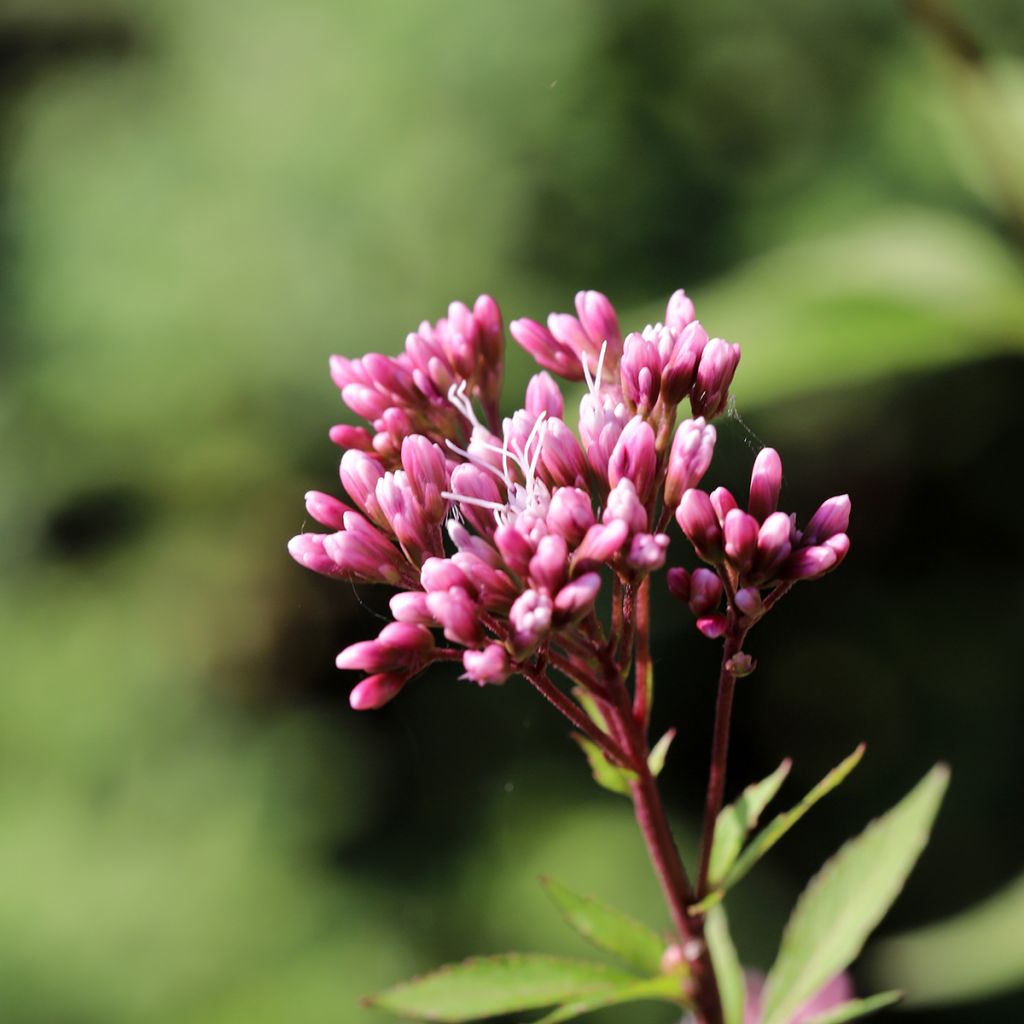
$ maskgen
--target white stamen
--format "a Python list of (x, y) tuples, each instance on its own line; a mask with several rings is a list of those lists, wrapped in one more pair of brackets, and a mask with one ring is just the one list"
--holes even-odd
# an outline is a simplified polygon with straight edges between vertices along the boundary
[(607, 339), (602, 344), (600, 350), (595, 373), (591, 376), (586, 352), (581, 354), (581, 360), (585, 378), (589, 393), (593, 396), (596, 397), (601, 384), (604, 362), (608, 346)]
[(471, 399), (466, 395), (468, 383), (465, 379), (456, 384), (452, 384), (448, 391), (448, 398), (450, 402), (471, 424), (474, 429), (483, 427), (477, 417)]
[(441, 497), (464, 504), (468, 504), (494, 511), (501, 511), (506, 508), (506, 504), (481, 498), (461, 495), (453, 492), (443, 491)]

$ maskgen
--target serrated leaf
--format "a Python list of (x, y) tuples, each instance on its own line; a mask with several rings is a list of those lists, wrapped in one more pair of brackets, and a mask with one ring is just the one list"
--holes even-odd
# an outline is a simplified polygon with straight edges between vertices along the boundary
[(793, 762), (787, 758), (766, 778), (745, 788), (738, 800), (722, 809), (716, 821), (709, 870), (709, 878), (712, 885), (717, 885), (725, 876), (739, 855), (745, 838), (757, 825), (761, 814), (777, 793), (790, 771)]
[(859, 954), (867, 938), (895, 900), (924, 847), (948, 783), (949, 773), (945, 765), (937, 765), (901, 802), (840, 849), (813, 878), (799, 900), (784, 931), (779, 953), (765, 983), (764, 1024), (782, 1024), (830, 978), (847, 967)]
[(904, 994), (899, 991), (890, 991), (866, 998), (849, 1001), (808, 1019), (806, 1024), (843, 1024), (847, 1022), (863, 1018), (900, 1001)]
[(841, 784), (859, 763), (863, 756), (866, 745), (860, 744), (855, 751), (834, 768), (793, 808), (778, 815), (747, 845), (726, 875), (721, 887), (726, 890), (737, 884), (764, 855), (821, 799)]
[(620, 958), (626, 964), (645, 974), (655, 975), (661, 972), (661, 961), (667, 943), (651, 928), (621, 912), (590, 898), (577, 895), (551, 878), (541, 878), (541, 883), (547, 894), (563, 914), (568, 924), (593, 945)]
[(474, 958), (442, 968), (398, 985), (365, 1000), (367, 1004), (418, 1020), (453, 1024), (501, 1014), (546, 1007), (606, 994), (633, 986), (639, 979), (634, 975), (603, 964), (543, 955), (513, 954)]
[(558, 1008), (531, 1024), (558, 1024), (597, 1010), (626, 1003), (647, 1000), (662, 1000), (681, 1005), (687, 1005), (681, 993), (679, 976), (664, 975), (660, 977), (641, 980), (630, 986), (605, 993), (573, 1001)]
[(707, 914), (705, 925), (705, 935), (718, 984), (722, 1007), (724, 1024), (743, 1024), (744, 1018), (746, 984), (741, 964), (731, 937), (724, 908), (716, 907)]
[(635, 773), (612, 764), (597, 745), (587, 737), (580, 733), (573, 733), (572, 737), (584, 752), (594, 778), (599, 785), (611, 792), (626, 796), (630, 796), (630, 782), (636, 779)]
[(648, 759), (648, 767), (652, 775), (656, 777), (660, 774), (664, 767), (669, 749), (676, 735), (676, 728), (670, 728), (657, 742), (650, 752)]

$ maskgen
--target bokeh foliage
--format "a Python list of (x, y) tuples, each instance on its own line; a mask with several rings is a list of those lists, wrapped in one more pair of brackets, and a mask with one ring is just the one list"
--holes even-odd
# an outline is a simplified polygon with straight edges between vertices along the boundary
[[(795, 508), (849, 486), (857, 509), (852, 563), (818, 607), (797, 597), (740, 701), (737, 787), (794, 754), (796, 782), (811, 782), (857, 739), (872, 741), (862, 786), (766, 868), (733, 917), (744, 955), (763, 964), (801, 874), (938, 756), (957, 769), (947, 820), (897, 923), (906, 929), (954, 912), (1010, 883), (1022, 861), (1007, 809), (1019, 792), (1019, 670), (1005, 640), (1020, 600), (1013, 490), (1023, 325), (1024, 13), (1010, 0), (955, 5), (725, 1), (336, 3), (24, 1), (0, 10), (0, 422), (3, 426), (0, 579), (0, 1011), (7, 1022), (354, 1021), (358, 995), (445, 958), (518, 946), (576, 951), (533, 883), (545, 871), (661, 925), (658, 897), (624, 809), (595, 791), (547, 710), (519, 689), (479, 692), (445, 678), (426, 679), (376, 719), (349, 714), (331, 654), (370, 629), (377, 596), (304, 576), (284, 556), (284, 540), (302, 526), (301, 492), (335, 487), (335, 454), (323, 435), (340, 410), (324, 369), (328, 352), (394, 351), (410, 326), (486, 289), (516, 316), (565, 307), (577, 287), (603, 288), (641, 324), (683, 283), (711, 329), (745, 345), (737, 395), (742, 416), (723, 440), (741, 479), (753, 429), (784, 446)], [(697, 806), (708, 693), (660, 682), (666, 721), (686, 716), (667, 775), (682, 829)], [(986, 944), (1022, 928), (1018, 898), (1015, 922), (972, 933), (954, 961), (972, 998), (1020, 984), (1020, 960), (980, 987)], [(668, 605), (658, 639), (665, 676), (683, 649), (697, 673), (710, 651)], [(1019, 1020), (1022, 1004), (1010, 997), (956, 1011), (920, 1011), (920, 1021)], [(906, 948), (904, 982), (923, 994), (952, 975)], [(526, 360), (511, 358), (509, 400), (525, 380)]]

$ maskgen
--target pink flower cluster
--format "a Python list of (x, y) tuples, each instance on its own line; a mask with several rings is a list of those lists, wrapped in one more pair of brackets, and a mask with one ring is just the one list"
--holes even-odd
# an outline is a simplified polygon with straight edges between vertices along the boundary
[[(337, 666), (366, 674), (350, 695), (353, 708), (377, 708), (395, 696), (408, 680), (436, 660), (461, 660), (465, 677), (481, 684), (502, 682), (513, 672), (535, 678), (552, 665), (571, 678), (581, 677), (611, 645), (594, 610), (603, 583), (632, 588), (665, 563), (672, 512), (697, 550), (716, 570), (671, 571), (671, 589), (691, 602), (704, 632), (714, 636), (724, 585), (756, 617), (761, 591), (787, 581), (820, 575), (843, 559), (849, 502), (838, 498), (822, 507), (802, 533), (776, 508), (782, 469), (772, 451), (759, 456), (746, 514), (722, 488), (708, 496), (697, 488), (711, 462), (716, 434), (709, 421), (724, 410), (740, 356), (739, 347), (708, 336), (681, 289), (668, 302), (664, 322), (623, 337), (615, 310), (605, 295), (592, 291), (577, 294), (575, 315), (555, 312), (544, 325), (525, 318), (511, 322), (510, 334), (544, 368), (529, 382), (522, 409), (499, 421), (504, 339), (501, 314), (492, 298), (481, 296), (471, 309), (457, 302), (437, 324), (421, 324), (397, 357), (331, 358), (331, 374), (345, 404), (370, 426), (336, 426), (330, 437), (345, 450), (339, 472), (349, 504), (317, 491), (306, 495), (308, 513), (331, 532), (301, 533), (288, 547), (298, 563), (333, 578), (400, 587), (390, 603), (394, 619), (372, 640), (354, 644), (338, 655)], [(548, 371), (584, 385), (576, 432), (566, 424), (564, 394)], [(693, 418), (676, 425), (677, 406), (687, 398)]]

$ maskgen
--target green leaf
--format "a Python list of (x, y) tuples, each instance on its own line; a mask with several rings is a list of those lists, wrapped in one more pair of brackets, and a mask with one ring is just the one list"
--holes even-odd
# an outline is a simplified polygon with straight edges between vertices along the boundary
[(418, 1020), (438, 1022), (460, 1022), (524, 1010), (541, 1008), (613, 992), (633, 986), (639, 979), (634, 975), (603, 964), (541, 955), (511, 953), (497, 956), (472, 958), (397, 985), (365, 1000), (365, 1004)]
[(596, 995), (575, 1000), (560, 1007), (536, 1021), (532, 1024), (556, 1024), (573, 1019), (584, 1014), (615, 1005), (644, 1000), (662, 1000), (672, 1002), (678, 1005), (688, 1005), (681, 993), (680, 977), (676, 976), (664, 975), (659, 977), (638, 981), (632, 985)]
[(630, 796), (630, 782), (636, 779), (636, 774), (626, 769), (620, 768), (608, 761), (601, 749), (592, 740), (580, 733), (573, 733), (572, 738), (582, 749), (586, 757), (595, 781), (604, 788), (614, 793)]
[(724, 1024), (743, 1024), (746, 986), (742, 967), (730, 934), (724, 908), (716, 907), (707, 914), (705, 925), (705, 936), (718, 983), (722, 1005)]
[(786, 927), (776, 961), (769, 972), (765, 990), (764, 1024), (783, 1024), (835, 974), (845, 969), (857, 956), (867, 938), (895, 900), (924, 847), (948, 782), (949, 772), (945, 765), (937, 765), (901, 802), (848, 843), (821, 869), (802, 894)]
[(899, 991), (889, 991), (871, 997), (849, 1001), (807, 1020), (807, 1024), (841, 1024), (868, 1016), (882, 1009), (895, 1004), (902, 999), (903, 993)]
[(663, 769), (669, 749), (676, 735), (676, 728), (670, 728), (657, 742), (648, 757), (648, 767), (652, 775), (657, 777)]
[(548, 895), (562, 913), (569, 925), (594, 946), (618, 957), (628, 965), (645, 974), (659, 974), (666, 943), (656, 932), (640, 922), (592, 899), (575, 894), (551, 878), (543, 877), (540, 881)]
[(728, 889), (737, 884), (764, 855), (821, 799), (837, 787), (859, 763), (863, 756), (866, 745), (860, 744), (855, 751), (827, 774), (794, 808), (778, 815), (748, 844), (727, 874), (722, 884), (722, 889)]
[(772, 774), (763, 780), (747, 787), (736, 802), (725, 807), (717, 817), (710, 860), (709, 877), (712, 885), (717, 885), (724, 877), (739, 855), (745, 838), (758, 823), (761, 813), (776, 795), (791, 769), (792, 763), (787, 757)]

